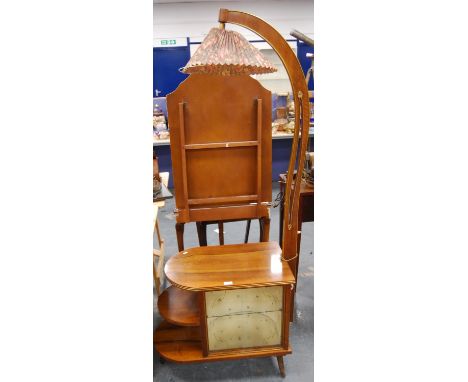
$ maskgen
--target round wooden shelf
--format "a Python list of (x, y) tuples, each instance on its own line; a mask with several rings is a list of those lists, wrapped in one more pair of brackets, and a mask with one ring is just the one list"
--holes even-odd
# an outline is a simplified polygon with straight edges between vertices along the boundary
[(172, 342), (166, 342), (155, 344), (156, 349), (160, 356), (166, 360), (178, 363), (186, 363), (203, 362), (238, 359), (245, 358), (278, 356), (282, 356), (293, 353), (292, 352), (291, 348), (284, 349), (279, 347), (259, 348), (241, 349), (237, 349), (234, 351), (216, 352), (204, 357), (202, 351), (201, 341), (174, 341)]
[(200, 326), (199, 310), (198, 306), (197, 293), (177, 288), (178, 287), (171, 286), (164, 291), (158, 298), (158, 310), (162, 317), (168, 322), (176, 325), (185, 326)]
[(166, 321), (162, 321), (158, 328), (154, 331), (153, 336), (153, 342), (156, 346), (161, 343), (184, 341), (201, 342), (200, 329), (199, 327), (189, 326), (179, 326), (171, 324)]

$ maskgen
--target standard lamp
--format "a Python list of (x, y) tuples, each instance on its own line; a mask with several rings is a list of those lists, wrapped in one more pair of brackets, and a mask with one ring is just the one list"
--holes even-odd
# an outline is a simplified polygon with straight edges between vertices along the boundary
[[(286, 184), (283, 226), (283, 249), (275, 242), (265, 242), (190, 248), (169, 259), (165, 267), (165, 274), (171, 285), (158, 299), (158, 308), (164, 320), (154, 332), (155, 347), (161, 358), (176, 362), (185, 363), (276, 356), (281, 376), (285, 376), (283, 357), (292, 352), (289, 340), (289, 325), (293, 315), (293, 290), (297, 280), (298, 248), (298, 211), (301, 174), (304, 166), (309, 127), (309, 103), (307, 86), (299, 61), (285, 39), (268, 23), (252, 15), (236, 11), (221, 9), (219, 15), (220, 27), (211, 30), (182, 72), (188, 73), (217, 74), (226, 76), (268, 73), (276, 70), (269, 61), (238, 32), (224, 30), (225, 23), (238, 24), (255, 32), (271, 45), (282, 61), (287, 71), (292, 86), (295, 105), (295, 128)], [(184, 110), (191, 101), (184, 101), (184, 93), (189, 99), (193, 95), (186, 90), (181, 97), (172, 99), (172, 115), (180, 116), (174, 128), (185, 150), (207, 150), (233, 147), (260, 146), (260, 134), (257, 141), (246, 141), (232, 142), (238, 146), (230, 146), (230, 142), (193, 143), (185, 145)], [(223, 79), (205, 76), (193, 76), (181, 85), (182, 90), (200, 81), (215, 83)], [(271, 95), (259, 84), (250, 78), (240, 78), (231, 82), (245, 84), (250, 83), (263, 90), (266, 97)], [(257, 98), (257, 125), (269, 129), (268, 123), (262, 125), (261, 98)], [(261, 151), (257, 148), (257, 165), (261, 164)], [(237, 93), (249, 94), (247, 89), (236, 88)], [(261, 188), (261, 177), (257, 177), (258, 195)], [(207, 199), (190, 199), (202, 205)], [(186, 156), (182, 156), (181, 167), (186, 166)], [(300, 178), (294, 182), (294, 169)], [(217, 105), (218, 100), (214, 99), (213, 104)], [(228, 197), (218, 198), (227, 201)], [(188, 194), (185, 186), (184, 195)]]
[(296, 279), (298, 267), (298, 214), (300, 186), (300, 180), (294, 182), (294, 171), (297, 170), (298, 177), (302, 174), (307, 147), (309, 130), (309, 104), (308, 89), (301, 66), (294, 52), (281, 34), (265, 21), (248, 13), (224, 9), (220, 9), (219, 16), (220, 27), (211, 30), (182, 72), (190, 74), (195, 73), (226, 75), (244, 75), (268, 73), (276, 71), (273, 65), (249, 42), (240, 33), (225, 30), (225, 24), (229, 23), (242, 26), (261, 36), (273, 49), (277, 53), (286, 69), (292, 88), (295, 105), (295, 126), (284, 197), (283, 246), (283, 259), (288, 261)]

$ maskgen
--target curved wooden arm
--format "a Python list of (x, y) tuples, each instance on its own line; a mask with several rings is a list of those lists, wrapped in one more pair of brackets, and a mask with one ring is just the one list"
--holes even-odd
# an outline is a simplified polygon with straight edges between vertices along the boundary
[[(295, 106), (295, 127), (284, 198), (283, 245), (283, 257), (288, 261), (295, 277), (297, 277), (297, 265), (298, 255), (297, 251), (298, 231), (298, 213), (301, 178), (305, 160), (305, 153), (307, 148), (309, 129), (309, 115), (310, 109), (308, 93), (308, 89), (301, 66), (294, 52), (281, 34), (265, 21), (248, 13), (224, 9), (220, 9), (218, 22), (236, 24), (242, 26), (261, 36), (264, 40), (268, 42), (281, 59), (290, 79), (294, 97)], [(293, 182), (293, 174), (297, 161), (297, 182)], [(301, 135), (300, 149), (298, 153), (299, 141), (299, 135)]]

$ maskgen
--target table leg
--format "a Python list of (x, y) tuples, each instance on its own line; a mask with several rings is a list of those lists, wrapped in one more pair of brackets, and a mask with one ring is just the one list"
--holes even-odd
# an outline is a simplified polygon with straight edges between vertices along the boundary
[(183, 238), (184, 232), (184, 224), (186, 223), (176, 223), (175, 226), (177, 238), (178, 248), (179, 252), (184, 250), (184, 242)]

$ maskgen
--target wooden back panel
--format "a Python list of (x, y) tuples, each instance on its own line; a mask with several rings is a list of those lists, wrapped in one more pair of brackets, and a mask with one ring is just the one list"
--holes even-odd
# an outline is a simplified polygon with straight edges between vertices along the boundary
[(178, 222), (257, 218), (268, 215), (268, 205), (271, 201), (271, 93), (261, 86), (259, 82), (248, 76), (227, 77), (196, 74), (192, 74), (172, 93), (167, 96), (168, 113), (171, 136), (170, 141)]

